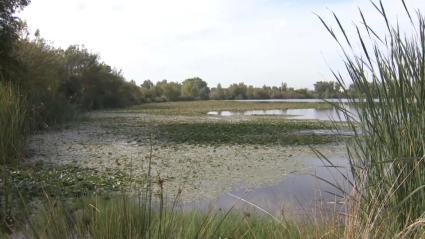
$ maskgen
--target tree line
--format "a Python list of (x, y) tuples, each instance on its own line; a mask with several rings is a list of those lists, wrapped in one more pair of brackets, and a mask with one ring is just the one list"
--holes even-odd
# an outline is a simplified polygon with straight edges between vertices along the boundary
[(91, 110), (129, 106), (146, 102), (154, 102), (188, 100), (209, 100), (276, 99), (309, 98), (331, 98), (340, 96), (341, 91), (336, 83), (323, 81), (315, 83), (314, 90), (292, 88), (283, 83), (279, 86), (270, 86), (256, 87), (242, 83), (232, 84), (226, 88), (219, 85), (210, 88), (206, 81), (198, 77), (187, 79), (180, 83), (164, 80), (155, 83), (146, 79), (140, 86), (133, 81), (127, 81), (120, 70), (116, 69), (102, 61), (98, 55), (81, 46), (72, 45), (65, 49), (58, 48), (53, 46), (36, 32), (34, 37), (30, 37), (23, 22), (15, 16), (16, 12), (29, 4), (29, 0), (5, 0), (0, 5), (0, 87), (6, 82), (11, 83), (20, 90), (22, 97), (26, 98), (29, 105), (28, 110), (36, 125), (54, 123), (69, 117), (69, 114), (82, 110)]
[(164, 80), (159, 81), (155, 84), (149, 80), (145, 80), (140, 86), (144, 102), (158, 102), (167, 101), (190, 100), (233, 100), (256, 99), (297, 99), (320, 98), (336, 98), (341, 96), (341, 89), (335, 82), (329, 81), (319, 81), (314, 84), (314, 90), (310, 90), (306, 88), (296, 89), (288, 87), (286, 83), (282, 83), (281, 86), (267, 86), (257, 87), (243, 83), (235, 83), (226, 88), (219, 84), (215, 87), (210, 88), (205, 81), (198, 77), (194, 77), (183, 81), (182, 83)]

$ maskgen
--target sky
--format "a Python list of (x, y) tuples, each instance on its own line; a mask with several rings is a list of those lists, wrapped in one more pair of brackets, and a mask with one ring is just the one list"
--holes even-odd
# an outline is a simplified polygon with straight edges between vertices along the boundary
[[(140, 84), (148, 78), (154, 82), (164, 79), (181, 82), (185, 79), (197, 76), (208, 82), (209, 86), (214, 86), (220, 83), (224, 86), (240, 82), (256, 86), (269, 85), (279, 85), (285, 81), (290, 87), (301, 88), (312, 88), (315, 82), (332, 80), (330, 69), (343, 71), (343, 57), (336, 43), (326, 31), (315, 14), (320, 15), (336, 29), (331, 12), (335, 12), (347, 28), (348, 35), (354, 36), (354, 24), (360, 22), (358, 8), (363, 9), (368, 20), (379, 32), (384, 32), (385, 25), (368, 0), (167, 0), (32, 0), (31, 4), (18, 15), (27, 22), (29, 31), (33, 33), (38, 29), (42, 37), (52, 42), (54, 46), (65, 48), (70, 45), (83, 45), (91, 51), (99, 54), (104, 62), (122, 71), (127, 80), (134, 80)], [(389, 18), (394, 22), (399, 21), (402, 28), (409, 29), (401, 0), (382, 0), (388, 11)], [(425, 0), (405, 0), (411, 10), (419, 9), (425, 12)]]

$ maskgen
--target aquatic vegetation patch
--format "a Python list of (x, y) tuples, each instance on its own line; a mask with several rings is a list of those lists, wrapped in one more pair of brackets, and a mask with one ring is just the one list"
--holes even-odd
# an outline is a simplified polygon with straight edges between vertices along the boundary
[(14, 191), (18, 192), (26, 199), (48, 196), (65, 198), (78, 197), (84, 195), (117, 192), (122, 191), (130, 186), (134, 182), (141, 182), (141, 180), (132, 178), (127, 174), (118, 170), (107, 172), (101, 172), (95, 169), (83, 168), (71, 165), (54, 166), (45, 166), (36, 165), (29, 167), (29, 166), (12, 169), (8, 169), (12, 183), (16, 187)]
[(302, 145), (328, 143), (338, 140), (336, 136), (328, 135), (302, 134), (297, 133), (298, 130), (328, 129), (329, 125), (321, 124), (316, 122), (290, 121), (250, 121), (248, 122), (239, 122), (235, 123), (225, 122), (184, 123), (173, 123), (158, 125), (159, 139), (164, 142), (173, 143), (202, 144), (268, 144), (291, 145)]

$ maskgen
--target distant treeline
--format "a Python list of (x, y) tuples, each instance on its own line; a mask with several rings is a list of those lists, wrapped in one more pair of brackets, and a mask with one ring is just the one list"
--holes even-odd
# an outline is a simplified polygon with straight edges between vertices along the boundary
[(332, 98), (340, 96), (341, 90), (335, 82), (319, 81), (314, 86), (314, 90), (290, 88), (285, 82), (278, 86), (272, 86), (254, 87), (243, 83), (233, 84), (226, 88), (220, 85), (210, 88), (206, 82), (200, 78), (196, 77), (184, 80), (182, 83), (164, 80), (154, 83), (149, 80), (144, 81), (140, 86), (133, 81), (127, 81), (120, 71), (101, 61), (99, 56), (80, 46), (71, 46), (65, 49), (54, 47), (41, 37), (37, 30), (34, 37), (30, 38), (24, 23), (15, 16), (15, 12), (27, 5), (30, 1), (18, 0), (8, 0), (5, 5), (0, 4), (0, 89), (11, 84), (19, 90), (19, 95), (24, 98), (28, 105), (28, 113), (36, 126), (58, 122), (68, 118), (72, 114), (78, 111), (92, 110), (108, 108), (125, 107), (146, 102), (153, 102), (187, 100), (192, 100), (273, 99), (310, 98)]
[(20, 32), (20, 36), (15, 43), (10, 61), (4, 62), (0, 69), (1, 82), (11, 82), (19, 88), (25, 95), (30, 106), (31, 117), (35, 122), (52, 123), (60, 121), (77, 111), (124, 107), (149, 102), (201, 100), (283, 99), (306, 98), (332, 98), (339, 97), (341, 90), (335, 82), (320, 81), (314, 84), (314, 90), (290, 88), (285, 82), (278, 86), (272, 86), (255, 87), (244, 83), (232, 84), (226, 88), (219, 84), (215, 87), (210, 88), (207, 82), (198, 77), (186, 79), (182, 83), (164, 80), (155, 83), (146, 79), (140, 86), (133, 81), (127, 81), (120, 71), (101, 61), (99, 56), (80, 46), (73, 46), (63, 49), (54, 47), (36, 33), (34, 39), (30, 39), (24, 28)]
[(251, 85), (247, 85), (243, 82), (236, 84), (232, 84), (226, 88), (222, 87), (220, 83), (215, 87), (209, 88), (207, 83), (200, 78), (196, 77), (194, 78), (186, 79), (181, 83), (164, 80), (160, 81), (155, 84), (149, 80), (144, 81), (140, 86), (143, 97), (143, 101), (157, 101), (198, 100), (232, 100), (255, 99), (288, 99), (321, 98), (335, 98), (341, 96), (341, 90), (336, 82), (328, 81), (322, 81), (314, 83), (314, 90), (310, 90), (306, 88), (296, 89), (288, 87), (286, 83), (282, 83), (281, 86), (272, 86), (255, 87)]

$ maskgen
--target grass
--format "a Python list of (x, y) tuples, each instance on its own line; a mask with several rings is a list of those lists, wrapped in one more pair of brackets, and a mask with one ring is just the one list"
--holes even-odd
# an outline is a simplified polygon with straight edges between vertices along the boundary
[(23, 154), (23, 149), (25, 145), (27, 132), (26, 123), (27, 115), (26, 102), (20, 94), (18, 89), (15, 88), (10, 84), (0, 82), (0, 232), (2, 226), (9, 220), (12, 213), (12, 206), (14, 199), (12, 194), (13, 186), (11, 183), (12, 178), (6, 165), (15, 166), (19, 164)]
[(0, 82), (0, 165), (11, 164), (17, 164), (22, 156), (23, 148), (26, 142), (26, 127), (27, 113), (26, 102), (20, 94), (20, 91), (10, 84)]
[(52, 238), (100, 238), (104, 239), (111, 238), (213, 238), (340, 238), (342, 231), (338, 226), (337, 222), (326, 224), (317, 223), (299, 224), (287, 221), (276, 221), (269, 217), (262, 216), (258, 214), (240, 213), (229, 211), (221, 211), (206, 213), (197, 211), (183, 212), (175, 205), (164, 206), (161, 210), (155, 210), (150, 213), (145, 201), (140, 201), (136, 198), (122, 196), (117, 198), (107, 199), (97, 197), (81, 199), (72, 205), (65, 205), (51, 199), (39, 212), (37, 216), (28, 222), (31, 226), (23, 234), (33, 238), (47, 239)]
[(251, 102), (229, 101), (219, 101), (211, 100), (209, 101), (198, 101), (176, 102), (154, 103), (145, 104), (129, 108), (128, 111), (133, 112), (139, 112), (158, 115), (174, 115), (197, 116), (205, 115), (210, 111), (242, 111), (253, 110), (294, 109), (305, 109), (309, 108), (324, 109), (332, 108), (328, 103), (308, 103), (286, 102)]

